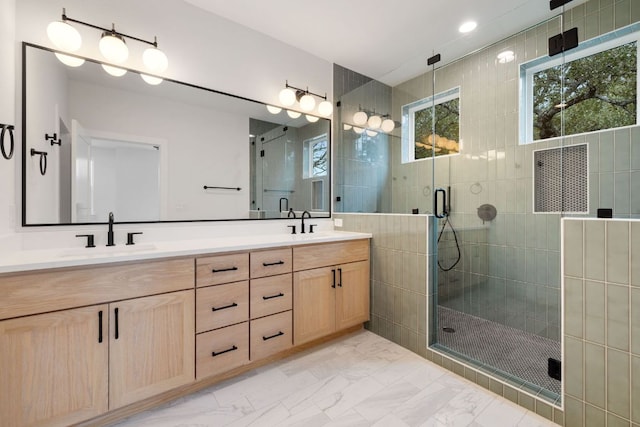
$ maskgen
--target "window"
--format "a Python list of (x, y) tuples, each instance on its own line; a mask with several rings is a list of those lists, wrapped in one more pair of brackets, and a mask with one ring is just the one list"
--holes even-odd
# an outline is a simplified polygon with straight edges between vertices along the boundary
[[(404, 163), (441, 156), (459, 154), (460, 150), (459, 130), (460, 116), (460, 88), (455, 88), (448, 91), (415, 102), (402, 107), (402, 159)], [(435, 133), (433, 132), (435, 121)]]
[(309, 178), (327, 176), (328, 146), (327, 133), (304, 141), (304, 151), (303, 174), (303, 178)]
[(637, 96), (638, 80), (637, 76), (639, 25), (634, 25), (618, 31), (601, 36), (583, 43), (576, 49), (565, 54), (564, 65), (562, 55), (541, 58), (526, 64), (521, 64), (522, 96), (520, 143), (524, 143), (558, 137), (634, 125), (638, 124), (637, 115)]

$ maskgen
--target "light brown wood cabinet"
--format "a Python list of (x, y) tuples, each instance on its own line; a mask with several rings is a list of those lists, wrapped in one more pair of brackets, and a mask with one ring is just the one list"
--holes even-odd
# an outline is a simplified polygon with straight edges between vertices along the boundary
[(114, 409), (146, 398), (188, 383), (193, 382), (195, 361), (194, 346), (194, 298), (192, 290), (152, 296), (110, 304), (109, 371), (109, 408)]
[(335, 260), (335, 253), (343, 254), (343, 257), (354, 262), (304, 270), (294, 272), (293, 288), (294, 296), (293, 308), (294, 318), (294, 345), (299, 345), (364, 322), (369, 320), (370, 291), (369, 276), (369, 260), (368, 241), (357, 241), (345, 243), (336, 243), (299, 248), (294, 248), (294, 268), (314, 267), (328, 260)]
[(108, 410), (108, 308), (106, 304), (0, 321), (0, 366), (2, 370), (0, 385), (0, 426), (7, 427), (38, 426), (64, 426), (97, 416)]

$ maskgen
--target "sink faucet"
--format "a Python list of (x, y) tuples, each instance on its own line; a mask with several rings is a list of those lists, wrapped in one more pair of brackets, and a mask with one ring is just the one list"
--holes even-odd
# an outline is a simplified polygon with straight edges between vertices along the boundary
[(108, 225), (107, 246), (115, 246), (114, 241), (114, 234), (113, 230), (114, 216), (113, 212), (109, 212), (109, 217), (108, 215), (109, 220)]
[(306, 233), (305, 227), (305, 223), (304, 219), (306, 214), (307, 218), (311, 218), (311, 217), (310, 213), (306, 210), (302, 213), (301, 218), (301, 232), (302, 234)]

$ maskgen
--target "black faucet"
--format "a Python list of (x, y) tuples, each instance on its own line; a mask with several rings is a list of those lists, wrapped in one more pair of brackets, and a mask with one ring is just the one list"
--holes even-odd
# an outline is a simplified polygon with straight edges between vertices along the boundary
[(290, 208), (287, 216), (289, 218), (294, 218), (295, 220), (296, 216), (296, 215), (293, 209), (294, 208)]
[(109, 212), (109, 217), (108, 215), (109, 220), (108, 225), (107, 246), (115, 246), (114, 241), (114, 234), (113, 230), (114, 216), (113, 212)]
[(311, 218), (311, 217), (310, 213), (306, 210), (302, 213), (301, 218), (301, 234), (306, 234), (305, 225), (304, 218), (305, 220), (305, 213), (307, 217), (307, 218)]

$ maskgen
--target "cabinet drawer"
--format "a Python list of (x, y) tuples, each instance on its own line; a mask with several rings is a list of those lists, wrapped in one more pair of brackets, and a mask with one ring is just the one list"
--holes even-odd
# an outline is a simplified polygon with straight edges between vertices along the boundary
[(250, 318), (253, 319), (292, 309), (292, 273), (289, 274), (267, 277), (266, 278), (252, 279), (250, 283), (251, 296), (250, 313)]
[(239, 281), (249, 279), (249, 253), (238, 253), (240, 254), (223, 255), (201, 258), (197, 259), (196, 285), (199, 287)]
[(322, 244), (297, 247), (293, 248), (293, 255), (294, 271), (297, 271), (352, 262), (367, 260), (369, 259), (369, 239)]
[(292, 251), (290, 247), (285, 249), (278, 249), (265, 251), (253, 252), (251, 254), (251, 277), (263, 277), (287, 273), (292, 271)]
[(196, 335), (196, 378), (199, 379), (225, 372), (248, 363), (249, 361), (249, 323), (246, 322), (217, 330)]
[(248, 320), (249, 308), (249, 281), (245, 281), (196, 289), (196, 332), (198, 333), (223, 327)]
[(251, 335), (251, 361), (258, 360), (292, 347), (292, 310), (286, 312), (277, 314), (250, 321)]

